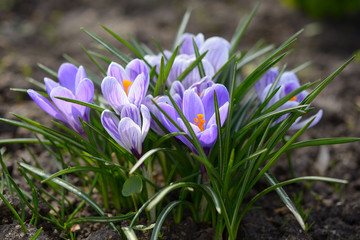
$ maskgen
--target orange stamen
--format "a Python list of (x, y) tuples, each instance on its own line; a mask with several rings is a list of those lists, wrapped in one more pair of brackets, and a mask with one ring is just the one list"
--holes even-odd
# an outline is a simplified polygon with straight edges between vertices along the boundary
[(199, 97), (201, 96), (201, 92), (198, 93)]
[(198, 118), (196, 118), (194, 119), (195, 123), (199, 128), (201, 132), (204, 131), (204, 123), (207, 122), (203, 119), (204, 117), (204, 115), (202, 114), (197, 114)]
[(123, 83), (122, 83), (124, 87), (126, 94), (127, 95), (128, 93), (128, 89), (130, 86), (131, 85), (134, 83), (128, 80), (123, 80)]
[(295, 96), (291, 98), (290, 101), (294, 101), (297, 100), (297, 97)]

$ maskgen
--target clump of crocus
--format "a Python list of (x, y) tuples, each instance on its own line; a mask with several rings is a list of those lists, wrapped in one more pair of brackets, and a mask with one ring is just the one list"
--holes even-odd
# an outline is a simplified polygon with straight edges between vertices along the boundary
[[(271, 68), (255, 85), (255, 89), (258, 96), (261, 102), (264, 102), (267, 97), (270, 93), (268, 92), (272, 89), (279, 89), (269, 102), (267, 108), (287, 95), (300, 87), (299, 81), (296, 75), (291, 71), (283, 73), (274, 87), (273, 88), (273, 84), (279, 75), (278, 68)], [(308, 126), (311, 127), (317, 124), (320, 120), (324, 111), (319, 110), (317, 114), (305, 120), (301, 121), (302, 117), (299, 117), (293, 124), (290, 128), (294, 130), (300, 129), (306, 125), (310, 120), (314, 119), (312, 123)], [(279, 110), (298, 106), (309, 93), (305, 90), (304, 90), (279, 107)], [(275, 121), (274, 124), (276, 124), (285, 119), (289, 114), (285, 114)]]
[(148, 89), (149, 83), (149, 70), (147, 65), (143, 61), (138, 59), (135, 59), (128, 63), (125, 69), (117, 63), (113, 62), (109, 65), (107, 72), (107, 76), (103, 80), (101, 87), (103, 95), (106, 100), (116, 113), (120, 115), (123, 106), (129, 104), (133, 104), (139, 107), (142, 102), (145, 95)]
[(45, 97), (30, 88), (27, 92), (32, 99), (47, 113), (53, 117), (65, 123), (75, 131), (84, 136), (85, 134), (79, 118), (86, 122), (89, 122), (89, 108), (81, 105), (61, 100), (55, 97), (61, 97), (78, 100), (87, 103), (91, 103), (94, 95), (94, 86), (92, 81), (88, 79), (85, 70), (81, 65), (78, 69), (75, 65), (68, 63), (63, 63), (58, 70), (58, 75), (59, 83), (47, 78), (44, 79), (46, 90), (53, 103), (52, 103)]
[[(196, 136), (204, 150), (208, 154), (215, 143), (217, 139), (217, 126), (215, 113), (214, 92), (216, 92), (218, 102), (221, 126), (222, 126), (227, 117), (229, 102), (229, 93), (225, 86), (219, 84), (215, 84), (200, 93), (197, 92), (195, 88), (189, 88), (183, 93), (182, 102), (180, 108), (193, 130)], [(170, 118), (174, 120), (180, 128), (190, 136), (188, 129), (176, 110), (171, 104), (165, 102), (161, 102), (157, 105), (164, 110)], [(169, 132), (180, 132), (163, 113), (161, 114), (159, 119)], [(186, 144), (193, 152), (197, 153), (196, 148), (188, 140), (185, 136), (178, 136), (176, 137)]]
[(143, 142), (149, 130), (150, 126), (150, 114), (148, 108), (144, 105), (140, 104), (140, 109), (133, 104), (128, 104), (123, 106), (120, 115), (120, 120), (117, 115), (109, 110), (102, 111), (101, 119), (102, 125), (112, 138), (121, 146), (129, 152), (139, 159), (142, 154), (142, 150)]

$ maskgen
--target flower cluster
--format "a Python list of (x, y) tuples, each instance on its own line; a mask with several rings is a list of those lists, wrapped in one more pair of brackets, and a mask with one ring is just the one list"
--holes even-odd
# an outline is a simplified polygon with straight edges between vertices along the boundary
[[(136, 59), (129, 62), (125, 68), (117, 63), (113, 62), (108, 66), (107, 73), (101, 84), (101, 92), (113, 111), (105, 110), (101, 116), (102, 125), (109, 134), (118, 144), (138, 158), (142, 157), (143, 149), (143, 143), (151, 126), (152, 130), (160, 135), (165, 135), (164, 129), (171, 133), (183, 131), (190, 136), (189, 130), (168, 96), (162, 95), (153, 97), (148, 91), (150, 79), (150, 67), (154, 67), (159, 71), (160, 61), (163, 55), (148, 55), (143, 58), (152, 66), (149, 66), (142, 60)], [(202, 33), (196, 35), (184, 33), (179, 40), (179, 54), (175, 58), (166, 83), (169, 88), (170, 95), (188, 122), (205, 152), (209, 153), (217, 139), (218, 130), (215, 111), (215, 92), (218, 102), (221, 127), (224, 123), (227, 117), (229, 105), (229, 93), (225, 86), (215, 82), (217, 73), (228, 60), (230, 45), (228, 41), (219, 37), (212, 37), (205, 40)], [(44, 78), (47, 92), (55, 106), (48, 101), (44, 96), (30, 89), (28, 93), (31, 97), (42, 109), (55, 118), (65, 123), (79, 134), (84, 135), (84, 130), (79, 119), (89, 122), (89, 108), (81, 105), (58, 99), (57, 97), (63, 97), (91, 103), (94, 93), (94, 84), (86, 77), (86, 73), (82, 65), (78, 68), (72, 64), (66, 62), (58, 69), (59, 84), (50, 79)], [(269, 102), (268, 107), (301, 86), (294, 72), (285, 72), (280, 78), (275, 87), (280, 89)], [(255, 84), (255, 89), (261, 102), (265, 101), (273, 84), (278, 76), (278, 68), (272, 68)], [(195, 53), (195, 46), (201, 55), (205, 53), (202, 63), (206, 77), (201, 78), (198, 69), (194, 68), (180, 83), (177, 79), (196, 58)], [(309, 94), (304, 90), (279, 108), (282, 109), (296, 106)], [(194, 145), (183, 135), (175, 136), (189, 147), (194, 153), (198, 152)], [(291, 129), (299, 129), (312, 119), (302, 121), (300, 116), (291, 127)], [(322, 109), (316, 115), (310, 127), (314, 125), (321, 119)], [(164, 56), (166, 60), (173, 54), (169, 51), (164, 51)], [(285, 119), (288, 115), (284, 115), (275, 121), (275, 124)], [(152, 119), (150, 111), (157, 120)], [(159, 126), (158, 121), (164, 128)]]

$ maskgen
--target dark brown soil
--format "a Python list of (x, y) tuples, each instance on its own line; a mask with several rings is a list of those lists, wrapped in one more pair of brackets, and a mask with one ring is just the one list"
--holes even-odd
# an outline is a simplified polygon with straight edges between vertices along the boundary
[[(38, 62), (56, 70), (64, 60), (61, 55), (68, 54), (82, 64), (96, 70), (79, 47), (79, 43), (89, 48), (96, 44), (81, 31), (79, 27), (84, 27), (99, 35), (123, 51), (128, 51), (102, 30), (98, 23), (105, 25), (122, 36), (132, 35), (140, 41), (155, 47), (151, 40), (152, 36), (166, 48), (170, 48), (178, 26), (184, 13), (188, 7), (194, 8), (187, 31), (195, 33), (203, 32), (206, 37), (217, 35), (230, 39), (240, 18), (250, 11), (254, 6), (255, 2), (249, 0), (233, 1), (189, 1), (134, 0), (130, 1), (87, 1), (83, 0), (49, 1), (32, 0), (24, 2), (19, 0), (12, 0), (0, 5), (0, 117), (13, 118), (10, 111), (51, 126), (51, 117), (47, 116), (32, 102), (26, 94), (11, 92), (8, 88), (32, 88), (31, 84), (24, 80), (27, 76), (41, 81), (46, 74), (36, 66)], [(320, 175), (346, 179), (350, 183), (342, 188), (324, 183), (304, 184), (285, 187), (290, 197), (303, 194), (302, 205), (305, 211), (312, 210), (306, 222), (313, 225), (307, 233), (303, 232), (291, 214), (282, 204), (274, 192), (256, 203), (260, 208), (248, 212), (241, 226), (239, 239), (360, 239), (360, 148), (358, 143), (302, 149), (292, 153), (294, 167), (297, 176)], [(285, 59), (290, 69), (310, 60), (311, 66), (300, 72), (299, 77), (303, 83), (326, 77), (339, 67), (359, 49), (360, 30), (356, 20), (359, 16), (350, 16), (340, 21), (311, 19), (301, 12), (285, 7), (275, 0), (264, 1), (240, 44), (240, 49), (246, 49), (262, 39), (269, 43), (280, 44), (300, 29), (304, 27), (304, 32), (299, 38), (291, 55)], [(317, 126), (308, 130), (302, 139), (333, 137), (360, 137), (360, 63), (355, 61), (342, 72), (314, 102), (314, 107), (324, 109), (324, 117)], [(39, 227), (44, 226), (43, 234), (37, 239), (60, 239), (60, 232), (48, 225), (40, 224), (36, 228), (28, 225), (29, 235), (23, 235), (18, 223), (12, 221), (11, 214), (1, 201), (0, 208), (0, 239), (28, 239)], [(208, 224), (195, 224), (191, 218), (185, 218), (181, 224), (175, 226), (171, 220), (163, 226), (164, 239), (210, 239), (213, 232)], [(82, 225), (77, 239), (123, 239), (104, 225)], [(6, 161), (10, 170), (17, 168), (16, 163), (21, 158), (30, 159), (22, 145), (15, 144), (5, 146), (10, 156)], [(0, 139), (32, 136), (28, 131), (7, 125), (0, 124)], [(281, 180), (291, 178), (286, 160), (281, 160), (271, 172)], [(40, 147), (34, 146), (35, 152), (46, 161), (47, 157)], [(16, 199), (6, 195), (18, 210), (19, 204)], [(22, 184), (21, 180), (16, 178), (16, 171), (13, 171), (15, 180)], [(142, 238), (147, 239), (151, 234), (145, 233)], [(267, 186), (263, 183), (258, 190)]]

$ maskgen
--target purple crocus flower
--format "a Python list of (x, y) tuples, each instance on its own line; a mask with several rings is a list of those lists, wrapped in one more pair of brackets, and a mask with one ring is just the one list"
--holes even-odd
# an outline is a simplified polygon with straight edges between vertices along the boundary
[(105, 129), (109, 134), (118, 144), (131, 153), (139, 159), (142, 154), (142, 148), (143, 142), (149, 130), (150, 126), (150, 119), (151, 119), (149, 111), (146, 106), (141, 104), (140, 109), (134, 104), (128, 104), (123, 106), (120, 115), (121, 119), (118, 118), (118, 116), (109, 110), (103, 111), (101, 118), (101, 122)]
[[(180, 38), (178, 44), (182, 44), (179, 50), (180, 55), (176, 56), (167, 80), (167, 85), (170, 86), (180, 75), (196, 59), (193, 43), (193, 38), (197, 46), (201, 55), (206, 51), (208, 52), (202, 60), (202, 64), (204, 68), (205, 75), (213, 77), (229, 59), (230, 43), (222, 37), (212, 37), (205, 40), (202, 33), (195, 35), (188, 33), (184, 33)], [(199, 71), (196, 67), (182, 81), (184, 87), (187, 89), (198, 80), (200, 79)], [(156, 55), (148, 55), (144, 57), (149, 63), (151, 65), (156, 67), (157, 72), (159, 72), (161, 54)], [(171, 52), (165, 50), (164, 54), (168, 57), (171, 57)]]
[[(219, 84), (215, 84), (205, 90), (199, 95), (194, 88), (186, 90), (183, 94), (181, 110), (195, 133), (201, 145), (206, 153), (210, 153), (209, 152), (215, 143), (217, 138), (217, 126), (215, 114), (214, 95), (215, 91), (217, 95), (221, 123), (221, 127), (226, 119), (229, 105), (229, 94), (225, 86)], [(157, 104), (181, 127), (183, 131), (189, 134), (185, 124), (178, 114), (174, 107), (170, 104), (163, 102)], [(162, 113), (160, 119), (159, 119), (169, 132), (180, 132)], [(178, 136), (176, 137), (186, 144), (193, 152), (197, 153), (197, 151), (193, 145), (183, 136)]]
[(107, 72), (107, 77), (104, 78), (101, 87), (103, 95), (106, 100), (116, 113), (120, 115), (123, 106), (129, 104), (133, 104), (139, 107), (142, 102), (145, 95), (147, 91), (149, 84), (149, 70), (147, 66), (143, 61), (138, 59), (135, 59), (128, 63), (125, 69), (117, 63), (113, 62), (109, 65)]
[(227, 62), (229, 58), (230, 44), (226, 39), (220, 37), (214, 36), (204, 40), (204, 36), (201, 32), (195, 36), (195, 35), (188, 33), (184, 33), (180, 38), (178, 44), (182, 43), (180, 50), (180, 54), (195, 55), (194, 51), (193, 40), (194, 39), (197, 46), (201, 55), (206, 51), (208, 51), (204, 58), (206, 60), (211, 63), (215, 71), (215, 73), (220, 70), (221, 67)]
[[(175, 58), (174, 62), (170, 71), (167, 81), (167, 85), (170, 86), (192, 63), (196, 60), (196, 56), (195, 55), (191, 55), (181, 54)], [(195, 83), (200, 79), (201, 79), (199, 71), (197, 67), (193, 68), (182, 81), (182, 83), (186, 90), (188, 88), (193, 84)], [(214, 76), (216, 72), (214, 68), (208, 60), (204, 59), (202, 61), (203, 68), (204, 66), (204, 71), (206, 76)]]
[(75, 131), (84, 136), (85, 133), (79, 119), (79, 116), (84, 122), (89, 122), (89, 113), (90, 109), (87, 107), (55, 98), (58, 97), (62, 97), (79, 100), (84, 102), (91, 103), (94, 95), (94, 86), (91, 80), (86, 77), (86, 72), (81, 65), (78, 69), (75, 65), (68, 63), (64, 63), (59, 67), (58, 73), (59, 83), (47, 78), (44, 79), (46, 90), (53, 103), (53, 105), (48, 99), (31, 89), (27, 91), (30, 97), (47, 113), (53, 117), (65, 123)]
[[(301, 86), (295, 73), (291, 72), (284, 72), (281, 76), (274, 89), (280, 88), (277, 92), (269, 102), (267, 108)], [(258, 96), (261, 102), (264, 102), (266, 98), (269, 94), (270, 89), (278, 76), (278, 68), (271, 68), (255, 85), (255, 89)], [(310, 121), (315, 117), (314, 121), (308, 126), (311, 127), (317, 124), (320, 120), (324, 111), (320, 110), (315, 115), (305, 120), (301, 121), (302, 117), (298, 118), (289, 129), (297, 130), (303, 127)], [(309, 93), (305, 90), (304, 90), (279, 107), (279, 110), (298, 106)], [(276, 124), (285, 119), (289, 114), (285, 114), (275, 121), (274, 124)]]

